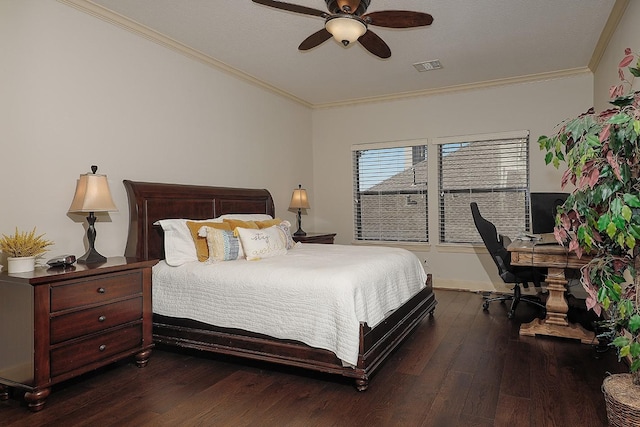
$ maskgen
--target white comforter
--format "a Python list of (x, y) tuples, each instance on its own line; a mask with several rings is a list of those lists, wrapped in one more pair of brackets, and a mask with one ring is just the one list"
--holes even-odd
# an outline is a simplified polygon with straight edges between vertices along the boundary
[(242, 260), (211, 263), (191, 262), (178, 267), (171, 267), (162, 261), (153, 268), (153, 312), (161, 315), (187, 318), (222, 327), (237, 328), (278, 338), (302, 341), (310, 346), (330, 350), (345, 363), (356, 366), (358, 353), (359, 323), (364, 322), (373, 327), (383, 319), (386, 313), (400, 306), (425, 286), (426, 274), (418, 258), (412, 253), (404, 249), (381, 247), (314, 244), (302, 244), (291, 250), (285, 255), (253, 261)]

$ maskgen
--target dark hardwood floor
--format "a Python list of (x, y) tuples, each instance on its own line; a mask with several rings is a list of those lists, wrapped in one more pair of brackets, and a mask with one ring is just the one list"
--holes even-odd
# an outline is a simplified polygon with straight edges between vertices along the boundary
[[(44, 410), (38, 413), (28, 413), (20, 393), (14, 392), (9, 400), (0, 401), (0, 426), (357, 426), (606, 426), (605, 402), (599, 387), (606, 374), (625, 371), (626, 367), (618, 362), (612, 350), (596, 359), (594, 347), (574, 341), (549, 338), (519, 337), (518, 325), (535, 318), (535, 309), (522, 305), (512, 321), (506, 318), (507, 306), (494, 302), (487, 313), (481, 309), (482, 296), (472, 293), (436, 290), (438, 305), (433, 318), (426, 318), (372, 379), (368, 391), (358, 394), (350, 380), (243, 360), (156, 348), (146, 368), (138, 369), (132, 361), (118, 363), (54, 387)], [(572, 319), (581, 319), (584, 313), (571, 309)]]

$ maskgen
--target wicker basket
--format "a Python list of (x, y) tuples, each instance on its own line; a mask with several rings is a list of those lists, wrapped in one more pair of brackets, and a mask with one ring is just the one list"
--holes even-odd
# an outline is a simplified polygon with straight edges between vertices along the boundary
[(605, 397), (607, 414), (610, 426), (619, 427), (635, 427), (640, 426), (640, 387), (632, 384), (632, 374), (615, 374), (604, 379), (602, 389)]

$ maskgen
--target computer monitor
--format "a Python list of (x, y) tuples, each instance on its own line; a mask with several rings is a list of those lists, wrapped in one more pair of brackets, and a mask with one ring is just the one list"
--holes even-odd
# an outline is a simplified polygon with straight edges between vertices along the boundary
[(531, 210), (532, 232), (536, 234), (547, 233), (553, 232), (555, 224), (555, 217), (558, 205), (562, 205), (570, 194), (568, 193), (546, 192), (530, 192)]

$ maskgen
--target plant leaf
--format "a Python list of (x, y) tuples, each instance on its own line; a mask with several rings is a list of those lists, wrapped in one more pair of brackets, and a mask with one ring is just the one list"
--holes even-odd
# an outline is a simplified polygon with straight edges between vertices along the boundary
[(630, 54), (628, 55), (626, 55), (620, 62), (618, 66), (620, 68), (622, 68), (626, 67), (633, 62), (634, 56), (635, 55)]
[(639, 329), (640, 331), (640, 315), (637, 314), (633, 314), (635, 315), (632, 315), (629, 321), (629, 331), (632, 333), (636, 333)]
[(613, 340), (612, 344), (617, 347), (623, 347), (629, 345), (629, 340), (627, 337), (623, 336), (618, 336)]
[(616, 216), (612, 218), (612, 222), (614, 223), (617, 230), (623, 230), (625, 227), (625, 220), (622, 216), (618, 215), (616, 215)]
[(599, 219), (597, 224), (598, 226), (598, 231), (605, 231), (607, 227), (611, 221), (610, 217), (608, 213), (602, 214)]
[(630, 353), (633, 358), (638, 358), (636, 357), (640, 356), (640, 343), (635, 342), (630, 345)]
[(547, 165), (552, 161), (554, 157), (552, 152), (548, 152), (545, 157), (545, 164)]
[(632, 104), (634, 97), (633, 95), (627, 95), (625, 96), (620, 96), (609, 102), (613, 105), (619, 107), (623, 107)]
[(632, 250), (634, 249), (636, 244), (636, 239), (630, 234), (626, 236), (625, 241), (627, 247)]
[(612, 116), (608, 121), (608, 123), (613, 124), (619, 125), (627, 122), (632, 119), (629, 115), (622, 113)]
[(623, 203), (619, 198), (615, 198), (610, 202), (610, 206), (611, 212), (615, 215), (620, 215), (622, 210), (623, 204)]
[(636, 224), (629, 224), (628, 231), (635, 239), (640, 240), (640, 225)]
[(617, 229), (613, 221), (609, 223), (606, 229), (606, 232), (609, 237), (609, 238), (613, 239), (614, 235), (615, 236)]
[(626, 357), (630, 355), (630, 346), (626, 345), (627, 346), (620, 347), (618, 351), (619, 357), (622, 358)]
[(633, 194), (625, 193), (623, 196), (624, 203), (629, 206), (632, 207), (636, 208), (640, 207), (640, 199), (637, 195)]

